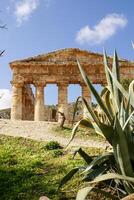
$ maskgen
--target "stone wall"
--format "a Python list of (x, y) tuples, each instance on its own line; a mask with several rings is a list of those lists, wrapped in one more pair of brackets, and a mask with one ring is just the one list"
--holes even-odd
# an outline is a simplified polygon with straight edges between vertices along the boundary
[[(51, 106), (45, 105), (44, 110), (44, 121), (51, 121), (55, 122), (58, 121), (58, 106), (54, 105)], [(67, 122), (71, 123), (73, 119), (73, 115), (75, 103), (73, 102), (74, 103), (70, 103), (67, 105), (68, 115), (66, 121)], [(81, 101), (78, 105), (78, 110), (75, 117), (75, 121), (79, 121), (82, 118), (83, 114), (83, 107)]]

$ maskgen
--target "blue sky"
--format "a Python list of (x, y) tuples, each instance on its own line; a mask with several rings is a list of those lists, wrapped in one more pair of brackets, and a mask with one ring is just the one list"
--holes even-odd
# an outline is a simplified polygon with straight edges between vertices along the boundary
[[(114, 48), (116, 48), (119, 56), (128, 59), (133, 60), (134, 56), (134, 53), (131, 46), (131, 42), (134, 38), (134, 2), (126, 0), (100, 0), (27, 0), (0, 0), (0, 15), (1, 23), (6, 23), (9, 30), (0, 30), (0, 48), (5, 50), (5, 54), (0, 60), (0, 93), (6, 93), (5, 98), (0, 103), (0, 109), (3, 105), (10, 104), (10, 92), (11, 88), (10, 81), (12, 77), (11, 71), (8, 64), (11, 60), (22, 59), (28, 57), (63, 48), (72, 47), (90, 50), (96, 52), (102, 52), (102, 48), (105, 47), (110, 55), (113, 54)], [(46, 88), (46, 103), (49, 104), (57, 103), (57, 93), (54, 87), (51, 86)], [(80, 93), (78, 86), (69, 88), (69, 101), (74, 101)]]

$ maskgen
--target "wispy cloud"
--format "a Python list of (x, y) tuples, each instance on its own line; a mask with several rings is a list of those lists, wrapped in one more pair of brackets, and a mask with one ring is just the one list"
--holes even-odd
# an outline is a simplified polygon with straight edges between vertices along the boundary
[(18, 25), (21, 25), (23, 21), (27, 21), (31, 15), (37, 8), (39, 5), (39, 0), (19, 0), (19, 1), (15, 3), (15, 10), (14, 14), (15, 14)]
[(117, 14), (113, 13), (108, 15), (102, 19), (101, 20), (98, 24), (92, 27), (92, 28), (89, 26), (88, 25), (84, 27), (79, 30), (76, 36), (76, 40), (79, 44), (83, 44), (86, 43), (90, 45), (91, 43), (91, 45), (95, 44), (99, 44), (105, 41), (115, 34), (120, 28), (124, 28), (127, 24), (127, 20), (125, 16), (120, 14)]
[(0, 89), (0, 109), (10, 108), (11, 106), (11, 91), (10, 91), (7, 89)]

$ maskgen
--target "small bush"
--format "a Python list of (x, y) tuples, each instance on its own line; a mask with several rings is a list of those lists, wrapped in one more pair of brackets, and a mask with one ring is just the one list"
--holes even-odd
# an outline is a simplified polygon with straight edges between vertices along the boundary
[(58, 142), (56, 141), (51, 141), (49, 142), (44, 146), (45, 150), (50, 150), (61, 149), (62, 148)]
[(54, 158), (58, 157), (63, 155), (63, 151), (60, 149), (55, 149), (57, 150), (53, 150), (52, 155)]

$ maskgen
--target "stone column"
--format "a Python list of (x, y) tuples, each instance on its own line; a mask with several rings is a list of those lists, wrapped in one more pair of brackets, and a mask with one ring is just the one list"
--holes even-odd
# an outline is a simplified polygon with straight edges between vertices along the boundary
[(35, 85), (36, 88), (35, 101), (34, 117), (34, 120), (37, 121), (44, 121), (44, 88), (45, 84), (41, 82), (36, 82)]
[[(66, 82), (62, 82), (57, 84), (58, 86), (58, 111), (61, 111), (59, 112), (64, 113), (66, 120), (68, 119), (68, 93), (67, 95), (68, 91), (67, 92), (68, 83)], [(58, 114), (58, 123), (60, 120), (60, 114)]]
[[(91, 94), (86, 84), (81, 84), (82, 90), (82, 96), (87, 102), (87, 103), (91, 105)], [(88, 116), (88, 112), (85, 105), (83, 105), (83, 117), (84, 117)]]
[(23, 83), (15, 83), (11, 82), (12, 84), (12, 99), (11, 114), (11, 119), (14, 120), (21, 120), (22, 118), (22, 105), (23, 107), (22, 102), (22, 93)]

